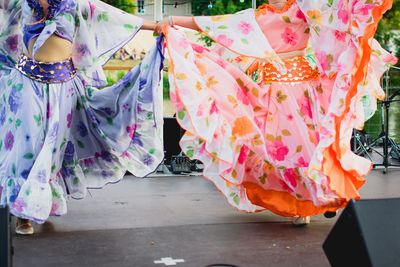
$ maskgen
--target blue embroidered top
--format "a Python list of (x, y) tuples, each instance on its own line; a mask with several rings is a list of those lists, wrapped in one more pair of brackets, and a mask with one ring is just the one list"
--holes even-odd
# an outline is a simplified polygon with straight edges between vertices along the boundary
[[(32, 57), (51, 35), (55, 34), (72, 42), (72, 48), (71, 55), (75, 68), (84, 79), (86, 84), (98, 87), (107, 85), (107, 80), (102, 67), (111, 57), (115, 53), (132, 39), (143, 23), (143, 19), (127, 13), (98, 0), (48, 0), (47, 16), (44, 16), (43, 8), (38, 0), (12, 0), (5, 9), (0, 9), (0, 55), (4, 55), (12, 61), (17, 62), (24, 44), (27, 48), (32, 38), (37, 37), (32, 52)], [(0, 62), (5, 61), (0, 58)]]
[(33, 57), (36, 52), (53, 33), (73, 43), (74, 31), (75, 33), (75, 23), (74, 19), (76, 10), (76, 4), (74, 0), (46, 0), (50, 6), (47, 9), (47, 15), (45, 18), (43, 9), (38, 0), (27, 0), (22, 3), (22, 21), (24, 26), (23, 29), (23, 42), (28, 50), (30, 40), (38, 36), (39, 36), (32, 51)]

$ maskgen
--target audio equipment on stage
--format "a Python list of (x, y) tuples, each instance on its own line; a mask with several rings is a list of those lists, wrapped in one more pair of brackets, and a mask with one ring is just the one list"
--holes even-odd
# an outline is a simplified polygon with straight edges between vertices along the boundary
[(5, 267), (11, 267), (12, 265), (12, 257), (13, 251), (12, 244), (11, 239), (12, 241), (11, 232), (11, 221), (9, 211), (7, 206), (0, 205), (0, 266)]
[(163, 127), (164, 132), (163, 136), (164, 144), (164, 150), (165, 156), (164, 164), (169, 165), (171, 164), (172, 157), (181, 153), (181, 149), (179, 145), (179, 142), (184, 133), (184, 131), (177, 122), (175, 117), (164, 117), (164, 129)]
[(400, 219), (400, 197), (393, 199), (381, 199), (361, 200), (357, 201), (351, 200), (342, 213), (323, 244), (324, 251), (330, 263), (334, 267), (359, 266), (368, 267), (366, 266), (383, 267), (400, 266), (400, 229), (399, 225)]

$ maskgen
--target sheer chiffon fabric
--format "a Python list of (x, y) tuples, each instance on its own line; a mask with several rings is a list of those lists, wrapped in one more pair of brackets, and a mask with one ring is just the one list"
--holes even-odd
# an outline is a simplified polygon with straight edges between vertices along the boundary
[[(51, 215), (64, 215), (67, 211), (67, 197), (84, 198), (89, 188), (100, 188), (107, 184), (118, 182), (124, 175), (127, 170), (137, 176), (143, 177), (154, 171), (163, 159), (162, 127), (162, 95), (159, 87), (160, 73), (163, 62), (163, 42), (160, 38), (143, 61), (129, 72), (117, 84), (99, 89), (95, 86), (105, 85), (105, 76), (101, 67), (112, 55), (133, 37), (144, 21), (98, 1), (60, 1), (61, 8), (56, 9), (53, 20), (48, 20), (44, 29), (52, 32), (42, 32), (38, 39), (39, 46), (54, 32), (63, 28), (58, 22), (72, 22), (75, 29), (72, 60), (76, 68), (76, 76), (63, 82), (54, 83), (35, 80), (13, 66), (17, 61), (22, 49), (22, 9), (26, 7), (24, 1), (11, 1), (6, 9), (0, 9), (1, 24), (0, 31), (0, 203), (9, 205), (12, 214), (42, 223)], [(63, 62), (51, 64), (31, 61), (32, 66), (48, 71), (61, 66)], [(68, 7), (69, 13), (62, 12)]]
[[(177, 113), (178, 122), (187, 130), (181, 141), (182, 148), (190, 158), (201, 160), (205, 164), (204, 175), (215, 184), (231, 205), (246, 212), (253, 212), (267, 209), (284, 216), (307, 216), (343, 208), (351, 198), (359, 198), (358, 190), (365, 181), (363, 177), (371, 170), (371, 162), (352, 153), (349, 145), (353, 128), (360, 128), (376, 109), (376, 99), (385, 96), (379, 85), (380, 75), (398, 59), (382, 49), (373, 37), (378, 22), (382, 15), (391, 5), (391, 1), (378, 1), (371, 4), (367, 1), (299, 1), (289, 0), (281, 11), (265, 4), (255, 10), (246, 10), (233, 15), (194, 17), (200, 29), (217, 43), (213, 50), (191, 43), (175, 28), (165, 28), (168, 51), (172, 67), (170, 72), (171, 98)], [(278, 54), (307, 48), (313, 49), (314, 54), (305, 58), (315, 60), (315, 64), (304, 64), (305, 56), (281, 61)], [(312, 73), (311, 66), (316, 64), (317, 75), (310, 79), (304, 79), (303, 72)], [(258, 75), (255, 82), (252, 77)]]

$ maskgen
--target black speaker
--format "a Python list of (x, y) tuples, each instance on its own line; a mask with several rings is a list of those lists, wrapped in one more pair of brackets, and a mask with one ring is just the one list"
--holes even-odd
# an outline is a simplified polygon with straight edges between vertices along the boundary
[(383, 267), (400, 266), (400, 198), (394, 199), (378, 199), (350, 201), (331, 230), (323, 244), (324, 251), (330, 263), (333, 267), (354, 266), (366, 267), (370, 266), (379, 267)]
[(181, 149), (179, 145), (179, 142), (184, 133), (184, 131), (177, 122), (175, 117), (164, 117), (164, 126), (163, 131), (164, 131), (163, 135), (165, 158), (165, 164), (170, 164), (172, 159), (172, 156), (177, 155), (181, 152)]
[(0, 205), (0, 266), (8, 267), (12, 266), (12, 255), (11, 232), (11, 221), (9, 211), (7, 206)]

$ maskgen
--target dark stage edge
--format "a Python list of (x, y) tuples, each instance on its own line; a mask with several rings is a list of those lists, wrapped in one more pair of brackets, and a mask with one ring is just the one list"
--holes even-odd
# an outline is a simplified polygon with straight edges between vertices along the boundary
[(168, 257), (175, 259), (184, 259), (184, 263), (177, 263), (177, 266), (205, 266), (220, 263), (242, 266), (330, 266), (321, 249), (322, 241), (330, 229), (330, 225), (318, 223), (302, 228), (295, 228), (289, 223), (244, 223), (242, 224), (196, 225), (146, 228), (55, 233), (45, 233), (37, 235), (33, 238), (19, 237), (16, 240), (15, 266), (26, 266), (27, 262), (31, 266), (95, 266), (99, 267), (118, 266), (167, 266), (163, 264), (155, 264), (153, 261)]
[[(320, 215), (312, 217), (312, 221), (309, 226), (302, 228), (293, 227), (288, 218), (281, 217), (267, 211), (255, 214), (247, 214), (237, 211), (228, 205), (223, 197), (210, 182), (201, 177), (158, 177), (143, 179), (127, 176), (121, 183), (110, 185), (102, 190), (91, 190), (91, 195), (83, 200), (69, 200), (69, 214), (63, 217), (54, 217), (42, 225), (34, 225), (36, 232), (33, 236), (14, 236), (14, 267), (25, 266), (97, 266), (133, 266), (137, 267), (158, 266), (205, 266), (213, 264), (229, 264), (242, 267), (253, 266), (330, 266), (322, 250), (322, 244), (337, 218), (327, 219)], [(384, 175), (381, 170), (375, 170), (367, 177), (367, 181), (361, 192), (362, 198), (383, 198), (400, 197), (400, 170), (395, 169)], [(185, 260), (174, 265), (157, 264), (153, 262), (168, 257)]]

